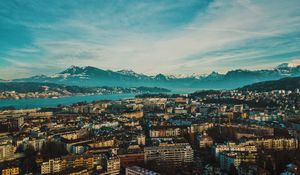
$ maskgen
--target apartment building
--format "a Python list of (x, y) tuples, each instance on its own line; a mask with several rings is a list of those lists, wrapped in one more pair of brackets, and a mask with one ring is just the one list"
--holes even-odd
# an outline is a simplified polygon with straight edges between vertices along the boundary
[(144, 168), (142, 168), (138, 166), (133, 166), (131, 167), (127, 167), (126, 170), (125, 175), (160, 175), (160, 174), (153, 171), (148, 170)]
[(155, 161), (159, 164), (178, 165), (192, 162), (193, 160), (193, 155), (194, 155), (192, 147), (187, 143), (178, 143), (174, 144), (164, 144), (160, 146), (146, 147), (144, 148), (145, 164), (149, 161)]

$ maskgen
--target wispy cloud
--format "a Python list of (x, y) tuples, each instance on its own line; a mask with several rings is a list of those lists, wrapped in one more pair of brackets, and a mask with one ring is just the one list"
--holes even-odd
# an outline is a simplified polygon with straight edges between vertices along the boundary
[(8, 1), (2, 4), (0, 12), (0, 19), (5, 25), (15, 27), (21, 26), (24, 32), (19, 34), (25, 38), (30, 38), (25, 41), (15, 40), (8, 45), (0, 42), (6, 52), (0, 52), (0, 62), (12, 70), (20, 68), (27, 69), (27, 73), (13, 75), (13, 73), (8, 74), (0, 68), (0, 73), (5, 78), (33, 75), (40, 71), (47, 73), (53, 73), (71, 65), (90, 65), (106, 69), (130, 69), (148, 74), (165, 73), (207, 73), (214, 70), (224, 72), (231, 69), (238, 68), (256, 69), (261, 68), (270, 68), (281, 62), (296, 61), (300, 58), (299, 48), (300, 42), (300, 2), (296, 0), (283, 1), (277, 0), (269, 0), (255, 1), (247, 0), (189, 1), (110, 1), (55, 1), (51, 4), (41, 1), (33, 1), (25, 4), (20, 1)]

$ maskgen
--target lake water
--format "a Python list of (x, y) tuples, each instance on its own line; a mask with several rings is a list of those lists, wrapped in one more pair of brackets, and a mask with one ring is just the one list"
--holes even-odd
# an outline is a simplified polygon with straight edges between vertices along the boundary
[[(17, 109), (26, 109), (44, 107), (54, 107), (61, 104), (62, 105), (68, 105), (79, 102), (90, 102), (100, 100), (117, 100), (127, 98), (133, 98), (136, 94), (129, 93), (127, 94), (116, 94), (96, 95), (76, 96), (71, 96), (53, 99), (54, 98), (41, 98), (23, 99), (15, 100), (11, 99), (5, 100), (0, 100), (0, 107), (5, 107), (12, 106), (16, 108)], [(200, 89), (195, 89), (191, 88), (189, 89), (171, 89), (173, 90), (169, 93), (175, 93), (184, 94), (193, 92)]]
[(41, 98), (23, 99), (15, 100), (11, 99), (5, 100), (0, 100), (0, 107), (3, 107), (12, 106), (18, 109), (26, 109), (42, 107), (54, 107), (60, 104), (64, 105), (68, 105), (79, 102), (90, 102), (100, 100), (117, 100), (127, 98), (131, 98), (135, 96), (135, 94), (107, 94), (105, 95), (96, 95), (76, 96), (71, 96), (59, 98), (53, 99), (55, 98)]

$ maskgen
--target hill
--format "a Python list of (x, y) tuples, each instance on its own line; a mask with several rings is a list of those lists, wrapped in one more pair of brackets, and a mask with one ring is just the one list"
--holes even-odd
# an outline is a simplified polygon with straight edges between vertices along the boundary
[(80, 94), (95, 93), (156, 93), (169, 92), (170, 90), (164, 88), (152, 87), (132, 87), (128, 88), (116, 87), (88, 87), (72, 86), (59, 84), (51, 83), (26, 82), (0, 82), (0, 92), (10, 91), (14, 91), (18, 93), (25, 93), (36, 92), (40, 93), (53, 91), (51, 92), (62, 92), (66, 93), (77, 94), (82, 93)]
[(281, 90), (291, 90), (300, 89), (300, 77), (287, 77), (289, 78), (284, 78), (279, 80), (269, 81), (267, 81), (256, 83), (242, 87), (240, 90), (260, 91), (264, 91)]

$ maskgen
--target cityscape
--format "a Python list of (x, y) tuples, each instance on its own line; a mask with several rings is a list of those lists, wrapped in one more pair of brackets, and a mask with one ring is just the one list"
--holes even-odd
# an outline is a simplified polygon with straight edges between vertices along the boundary
[(250, 0), (238, 0), (136, 1), (70, 0), (63, 1), (12, 0), (0, 2), (0, 174), (5, 175), (201, 175), (300, 175), (300, 0), (283, 1), (277, 0), (254, 1)]

